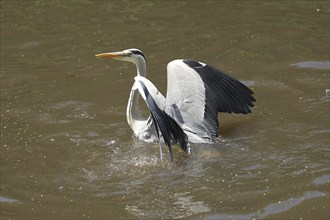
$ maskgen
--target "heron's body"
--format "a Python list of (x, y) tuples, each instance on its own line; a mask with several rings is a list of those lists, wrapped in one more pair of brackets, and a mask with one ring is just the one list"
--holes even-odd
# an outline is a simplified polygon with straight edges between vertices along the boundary
[[(157, 105), (160, 109), (164, 111), (176, 121), (184, 131), (187, 136), (190, 143), (213, 143), (212, 138), (205, 126), (201, 126), (198, 122), (191, 122), (189, 121), (185, 122), (182, 118), (182, 114), (173, 106), (169, 106), (168, 100), (157, 89), (147, 78), (140, 76), (135, 76), (135, 82), (133, 86), (129, 97), (127, 109), (127, 120), (135, 135), (139, 139), (148, 142), (153, 142), (157, 141), (157, 136), (153, 122), (151, 116), (146, 119), (142, 117), (139, 108), (139, 96), (140, 94), (136, 85), (138, 83), (143, 83), (147, 87), (151, 94), (154, 94), (153, 97)], [(185, 106), (184, 112), (191, 111), (193, 110), (188, 107), (190, 106)], [(194, 104), (187, 99), (182, 101), (191, 102), (188, 104)], [(179, 103), (184, 107), (185, 103)], [(191, 112), (187, 114), (192, 114)]]
[[(219, 136), (218, 112), (238, 113), (249, 114), (254, 101), (253, 92), (242, 83), (228, 75), (206, 64), (197, 61), (189, 60), (175, 60), (170, 62), (167, 66), (167, 90), (166, 97), (158, 91), (156, 87), (146, 77), (146, 64), (144, 55), (140, 50), (134, 49), (129, 49), (121, 52), (109, 53), (104, 53), (96, 55), (102, 57), (109, 57), (134, 63), (137, 68), (137, 75), (130, 94), (126, 113), (128, 122), (134, 133), (137, 138), (147, 142), (159, 141), (161, 135), (171, 152), (171, 140), (178, 141), (184, 150), (187, 150), (189, 143), (212, 143), (215, 138)], [(140, 95), (144, 99), (151, 113), (148, 118), (143, 118), (139, 108), (139, 99)]]

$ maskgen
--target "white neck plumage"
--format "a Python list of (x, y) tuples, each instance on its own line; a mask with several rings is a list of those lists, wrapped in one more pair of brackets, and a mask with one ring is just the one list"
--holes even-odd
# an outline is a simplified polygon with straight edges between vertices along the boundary
[[(137, 133), (140, 132), (146, 129), (147, 127), (147, 119), (143, 118), (139, 107), (139, 102), (140, 94), (137, 87), (135, 83), (134, 83), (131, 90), (128, 102), (126, 114), (127, 119), (128, 123), (134, 132), (136, 136), (140, 135)], [(146, 64), (145, 60), (142, 57), (133, 61), (136, 66), (137, 70), (137, 75), (139, 76), (146, 77)]]

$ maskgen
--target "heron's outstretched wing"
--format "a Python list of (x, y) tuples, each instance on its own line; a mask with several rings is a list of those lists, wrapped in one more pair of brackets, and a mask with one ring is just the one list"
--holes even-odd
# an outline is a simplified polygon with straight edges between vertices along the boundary
[(168, 64), (167, 69), (168, 80), (167, 83), (166, 112), (181, 124), (184, 129), (194, 133), (201, 137), (209, 137), (213, 138), (218, 136), (219, 128), (217, 117), (218, 112), (239, 113), (245, 114), (250, 113), (253, 106), (254, 99), (252, 91), (239, 81), (228, 75), (206, 64), (191, 60), (174, 60)]
[(159, 108), (153, 97), (153, 96), (150, 92), (147, 87), (148, 83), (145, 82), (147, 79), (143, 77), (135, 77), (136, 82), (139, 83), (138, 89), (141, 95), (144, 99), (148, 107), (151, 114), (152, 119), (155, 126), (158, 138), (159, 140), (159, 130), (162, 135), (164, 141), (168, 147), (171, 157), (173, 161), (173, 156), (172, 152), (171, 141), (178, 142), (181, 147), (184, 151), (188, 151), (189, 144), (188, 139), (186, 135), (181, 128), (176, 122), (176, 121), (169, 116), (166, 112)]

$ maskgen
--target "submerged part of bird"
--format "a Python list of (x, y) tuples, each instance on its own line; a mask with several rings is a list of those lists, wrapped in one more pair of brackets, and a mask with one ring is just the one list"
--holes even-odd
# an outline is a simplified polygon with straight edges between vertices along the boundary
[[(96, 54), (97, 57), (106, 57), (134, 63), (137, 69), (137, 74), (130, 93), (126, 114), (128, 123), (132, 129), (137, 138), (147, 142), (164, 140), (169, 150), (172, 161), (173, 157), (171, 143), (178, 143), (185, 152), (190, 152), (190, 143), (212, 143), (219, 135), (218, 113), (220, 112), (249, 114), (256, 101), (252, 91), (244, 84), (225, 73), (213, 67), (201, 62), (187, 59), (180, 59), (172, 61), (167, 65), (167, 92), (166, 99), (146, 77), (146, 60), (144, 54), (139, 49), (128, 49), (123, 51)], [(139, 97), (143, 98), (150, 112), (150, 116), (146, 118), (142, 117), (139, 105)]]

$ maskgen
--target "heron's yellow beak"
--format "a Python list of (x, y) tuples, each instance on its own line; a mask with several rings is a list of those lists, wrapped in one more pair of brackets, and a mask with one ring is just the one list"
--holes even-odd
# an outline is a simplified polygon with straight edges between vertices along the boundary
[(121, 58), (125, 56), (126, 56), (126, 54), (122, 52), (109, 52), (107, 53), (103, 53), (97, 54), (94, 56), (99, 57), (114, 58)]

